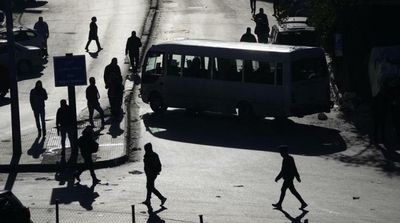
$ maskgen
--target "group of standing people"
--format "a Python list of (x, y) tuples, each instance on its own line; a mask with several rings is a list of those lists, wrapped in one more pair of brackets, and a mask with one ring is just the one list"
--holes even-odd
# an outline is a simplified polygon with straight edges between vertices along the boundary
[(264, 9), (262, 8), (259, 9), (259, 13), (255, 14), (255, 1), (250, 0), (251, 5), (251, 9), (253, 14), (253, 20), (256, 24), (254, 31), (254, 32), (257, 36), (257, 40), (256, 38), (251, 32), (251, 28), (247, 26), (246, 32), (247, 33), (243, 34), (240, 40), (242, 42), (253, 42), (264, 43), (268, 43), (268, 40), (270, 31), (268, 19), (267, 15), (264, 13)]

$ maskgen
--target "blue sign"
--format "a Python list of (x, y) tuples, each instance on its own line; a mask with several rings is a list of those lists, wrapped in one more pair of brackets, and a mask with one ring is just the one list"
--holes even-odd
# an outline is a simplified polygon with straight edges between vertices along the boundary
[(65, 56), (53, 57), (54, 65), (55, 85), (56, 87), (65, 86), (87, 85), (86, 65), (85, 60), (85, 55), (78, 55), (74, 56)]

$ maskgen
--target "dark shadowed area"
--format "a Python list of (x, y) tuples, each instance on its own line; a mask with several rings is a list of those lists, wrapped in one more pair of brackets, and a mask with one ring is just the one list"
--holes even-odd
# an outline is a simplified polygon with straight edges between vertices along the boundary
[(271, 151), (277, 151), (276, 147), (282, 144), (288, 145), (291, 149), (291, 153), (301, 155), (315, 156), (335, 153), (346, 150), (346, 144), (340, 135), (338, 130), (310, 125), (298, 124), (290, 120), (282, 121), (266, 120), (268, 119), (250, 121), (245, 123), (240, 122), (236, 117), (217, 114), (208, 113), (197, 115), (189, 115), (183, 110), (171, 110), (160, 116), (150, 113), (143, 115), (143, 120), (147, 130), (156, 137), (164, 139), (198, 144), (245, 149)]

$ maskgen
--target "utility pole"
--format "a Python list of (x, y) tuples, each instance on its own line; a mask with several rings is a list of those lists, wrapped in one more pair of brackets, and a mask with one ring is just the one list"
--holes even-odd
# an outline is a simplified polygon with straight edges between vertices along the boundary
[(18, 94), (17, 73), (15, 57), (15, 43), (13, 31), (13, 22), (11, 4), (11, 0), (5, 0), (6, 28), (7, 26), (7, 40), (9, 59), (8, 61), (9, 67), (10, 93), (11, 101), (12, 140), (13, 148), (13, 155), (21, 155), (21, 137), (20, 126), (19, 103)]

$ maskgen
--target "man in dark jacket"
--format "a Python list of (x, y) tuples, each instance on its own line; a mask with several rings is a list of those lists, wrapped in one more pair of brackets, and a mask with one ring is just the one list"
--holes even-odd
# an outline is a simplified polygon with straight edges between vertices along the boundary
[(44, 42), (45, 52), (44, 51), (45, 56), (48, 56), (47, 44), (47, 40), (49, 37), (49, 30), (48, 25), (43, 19), (43, 17), (39, 17), (37, 22), (35, 23), (34, 28), (43, 38)]
[(88, 126), (83, 130), (82, 135), (78, 140), (77, 144), (80, 149), (81, 155), (84, 160), (84, 164), (83, 168), (79, 169), (75, 175), (75, 178), (80, 182), (80, 176), (84, 170), (90, 170), (90, 174), (92, 178), (93, 185), (98, 184), (100, 181), (96, 176), (93, 165), (92, 154), (93, 153), (97, 152), (98, 148), (98, 144), (95, 140), (94, 138), (94, 134), (93, 130), (91, 126)]
[(267, 15), (264, 12), (263, 8), (259, 8), (259, 13), (254, 16), (253, 17), (255, 24), (256, 22), (255, 33), (257, 35), (258, 43), (266, 43), (268, 42), (269, 32), (270, 31), (268, 19)]
[(73, 138), (74, 122), (73, 113), (74, 111), (67, 104), (66, 100), (62, 99), (60, 102), (60, 107), (57, 111), (56, 118), (56, 122), (57, 134), (59, 135), (61, 134), (62, 157), (62, 161), (65, 161), (65, 144), (66, 136), (68, 133), (68, 137), (70, 142), (71, 148), (74, 153), (74, 143)]
[(275, 183), (276, 182), (283, 177), (284, 181), (282, 185), (280, 198), (278, 202), (274, 204), (271, 205), (279, 209), (283, 208), (281, 206), (285, 196), (286, 190), (289, 189), (296, 198), (301, 202), (301, 206), (300, 209), (303, 209), (308, 206), (307, 204), (302, 198), (295, 188), (293, 182), (294, 178), (296, 178), (298, 182), (301, 182), (300, 176), (297, 170), (293, 157), (288, 154), (288, 147), (284, 145), (277, 147), (280, 151), (280, 153), (283, 158), (281, 171), (275, 179)]
[(120, 113), (121, 111), (123, 92), (122, 77), (120, 68), (118, 64), (117, 58), (113, 58), (110, 64), (105, 67), (104, 76), (105, 88), (108, 89), (108, 96), (111, 109), (111, 112), (114, 117), (117, 117)]
[[(33, 111), (37, 128), (38, 130), (38, 134), (40, 137), (41, 133), (41, 130), (43, 130), (43, 136), (47, 135), (46, 134), (45, 112), (45, 102), (48, 98), (48, 96), (46, 90), (42, 87), (42, 83), (39, 79), (35, 84), (35, 88), (33, 88), (30, 92), (30, 101), (31, 107)], [(41, 120), (41, 124), (40, 126), (40, 122)]]
[(97, 45), (98, 51), (102, 50), (103, 49), (100, 45), (98, 37), (98, 28), (96, 22), (97, 22), (97, 18), (96, 17), (92, 17), (91, 20), (89, 34), (88, 42), (87, 43), (85, 49), (86, 51), (90, 50), (88, 48), (92, 40), (95, 40)]
[(131, 37), (129, 37), (126, 44), (125, 55), (128, 55), (129, 53), (129, 57), (132, 68), (133, 71), (136, 72), (139, 65), (139, 49), (142, 45), (140, 38), (136, 36), (136, 32), (132, 30)]
[(255, 43), (257, 42), (256, 38), (251, 32), (251, 28), (249, 27), (247, 27), (246, 32), (247, 33), (243, 34), (240, 40), (240, 42), (255, 42)]
[(144, 147), (145, 151), (144, 160), (144, 170), (146, 175), (147, 181), (147, 193), (146, 200), (141, 203), (148, 205), (150, 205), (151, 194), (154, 193), (161, 201), (161, 205), (162, 207), (167, 199), (155, 188), (154, 184), (157, 177), (161, 171), (161, 163), (160, 161), (157, 153), (153, 152), (151, 143), (147, 143)]
[(386, 126), (387, 116), (389, 112), (391, 103), (390, 96), (388, 88), (386, 84), (382, 85), (384, 86), (381, 86), (380, 90), (377, 95), (373, 97), (372, 104), (372, 115), (374, 126), (374, 131), (373, 135), (374, 143), (378, 144), (378, 143), (387, 141), (386, 140), (386, 131), (385, 133)]
[(99, 101), (100, 95), (96, 86), (95, 78), (94, 77), (90, 77), (89, 80), (90, 85), (86, 88), (86, 95), (87, 103), (89, 114), (89, 119), (91, 126), (94, 126), (93, 117), (94, 110), (96, 110), (99, 112), (102, 124), (101, 123), (102, 128), (103, 128), (105, 124), (104, 117), (104, 112), (100, 105)]

